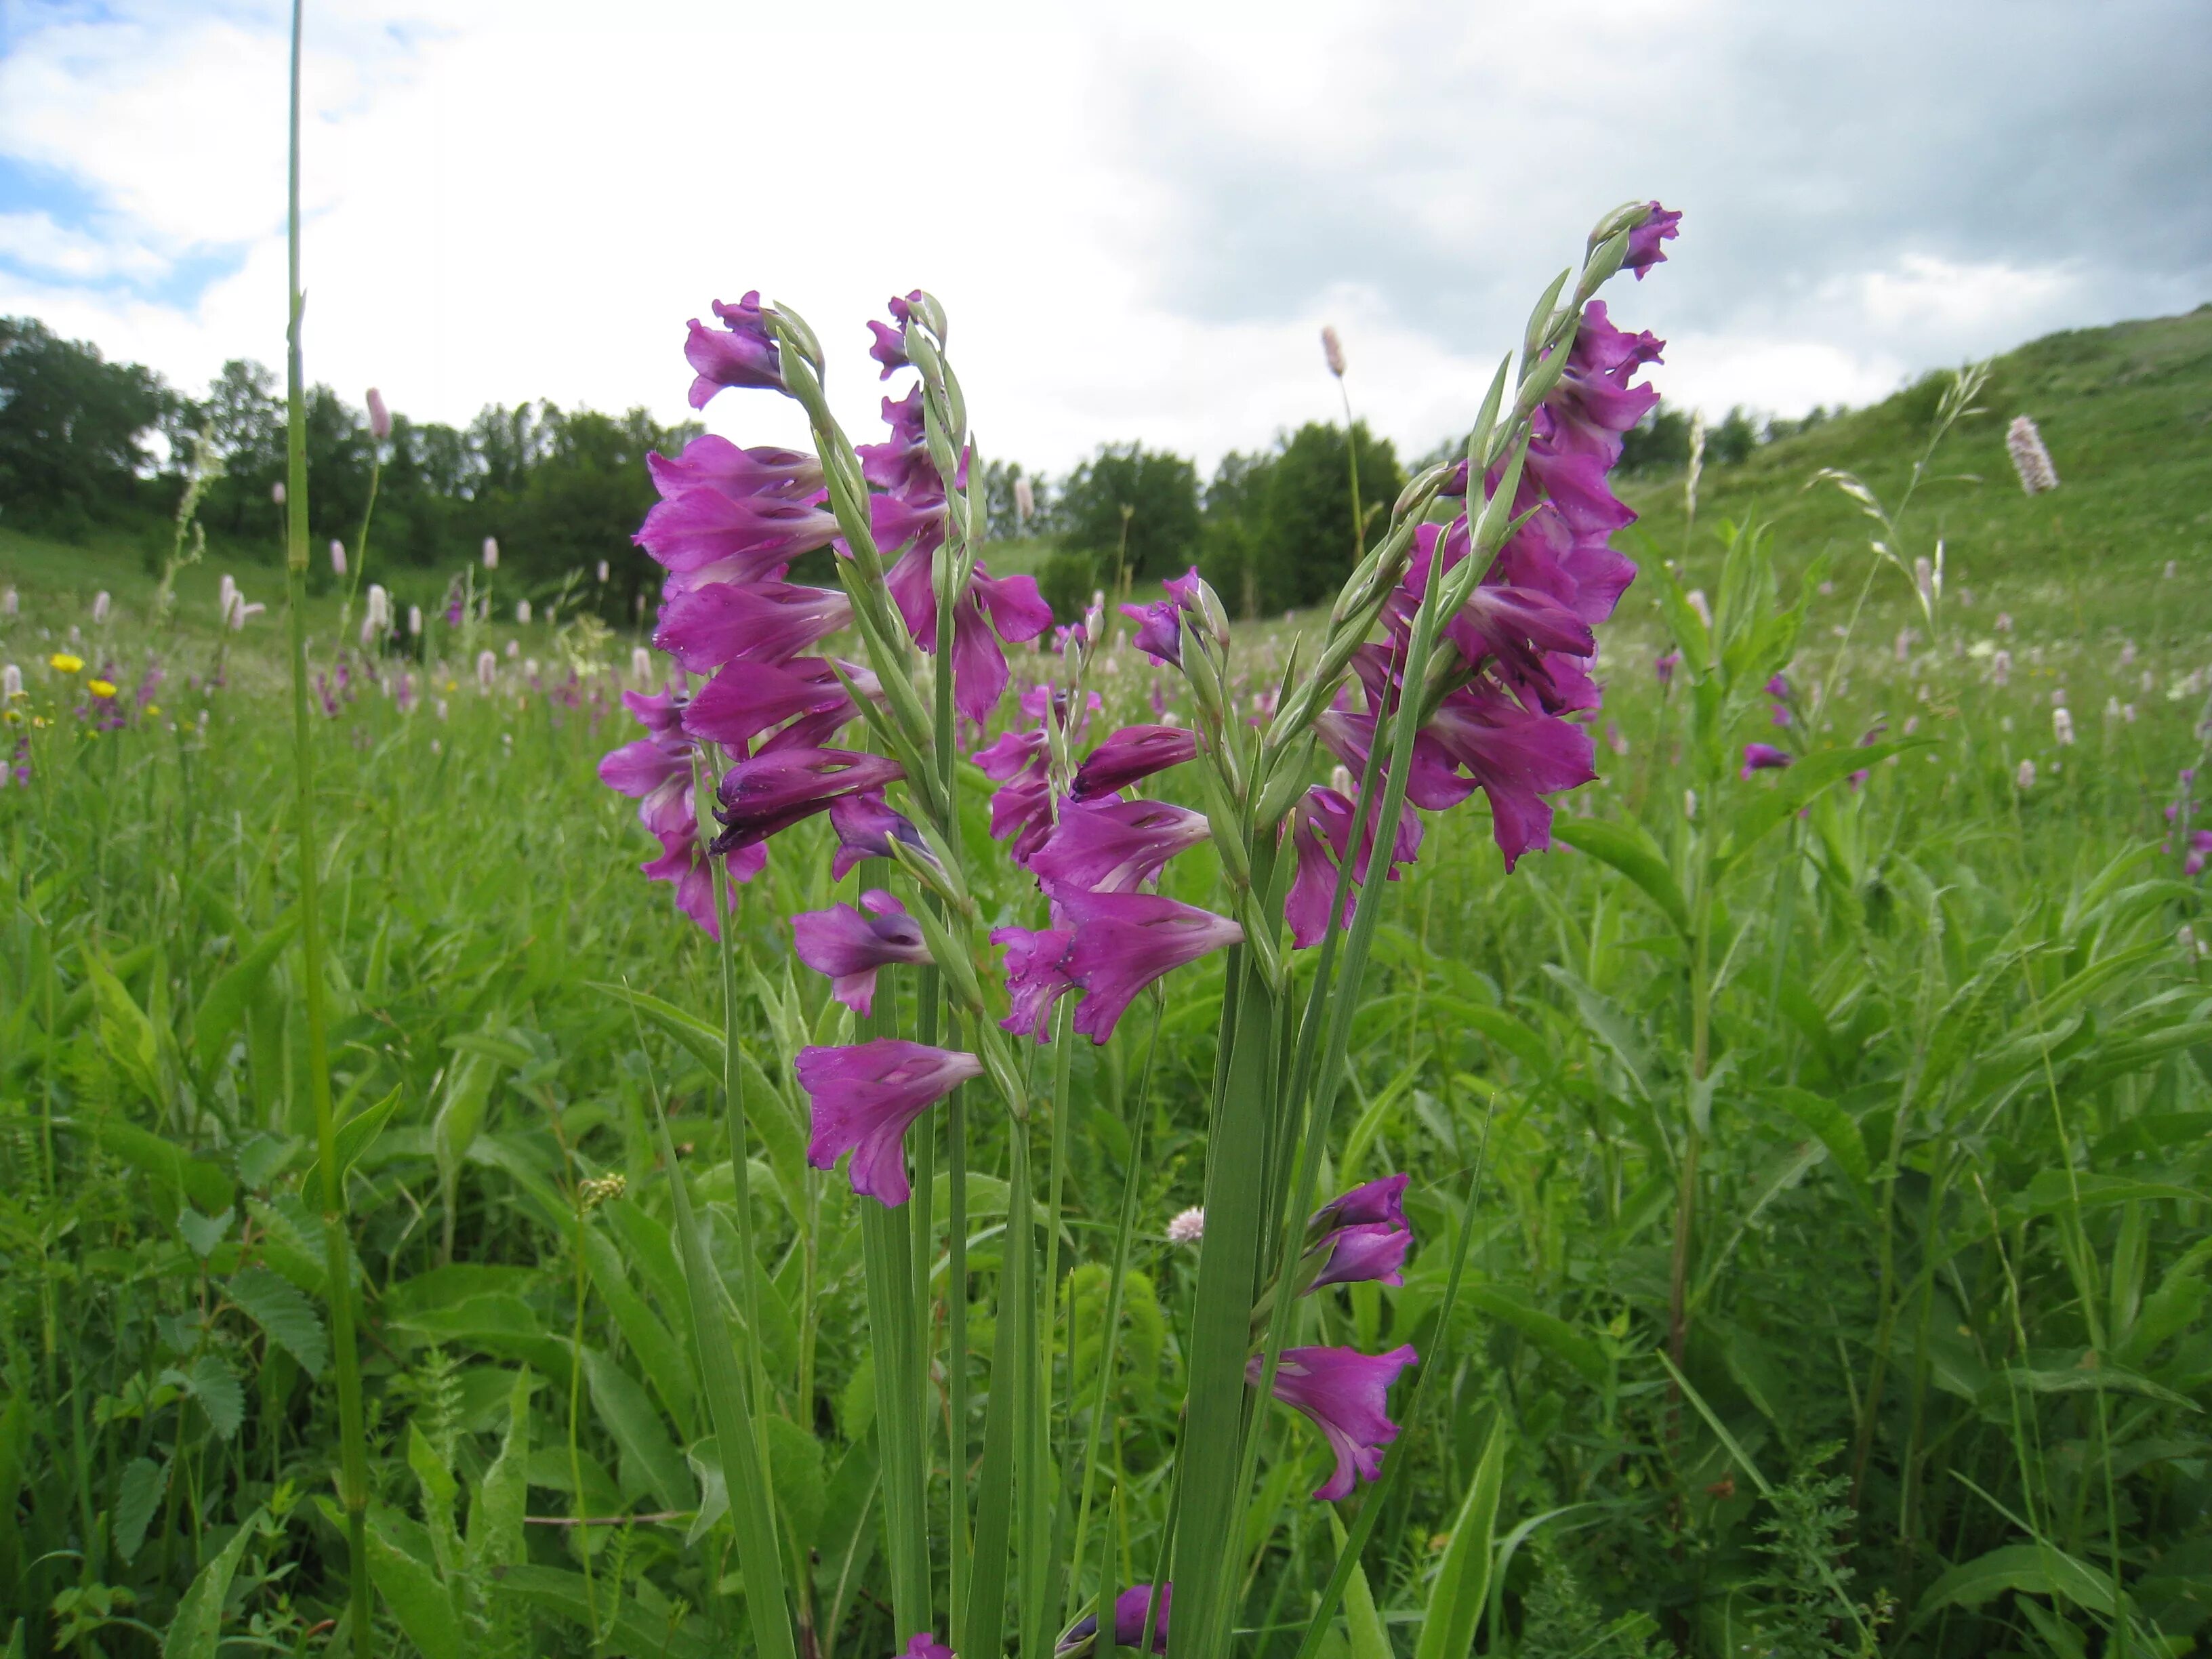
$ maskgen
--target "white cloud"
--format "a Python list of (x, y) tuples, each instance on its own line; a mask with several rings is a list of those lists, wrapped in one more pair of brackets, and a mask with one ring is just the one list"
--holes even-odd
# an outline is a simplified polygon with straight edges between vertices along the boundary
[[(464, 421), (483, 403), (536, 398), (684, 415), (683, 322), (753, 284), (803, 310), (830, 345), (840, 413), (872, 436), (876, 386), (861, 325), (894, 289), (928, 285), (952, 311), (952, 345), (985, 451), (1060, 469), (1103, 440), (1138, 437), (1212, 459), (1337, 409), (1315, 338), (1324, 321), (1345, 330), (1358, 410), (1413, 452), (1464, 422), (1537, 287), (1579, 246), (1581, 226), (1632, 188), (1654, 188), (1691, 210), (1674, 264), (1620, 295), (1618, 314), (1673, 337), (1661, 389), (1711, 407), (1868, 401), (1915, 369), (2191, 289), (2190, 266), (2116, 288), (2099, 247), (2065, 246), (2033, 200), (2009, 206), (2017, 247), (1965, 248), (1942, 222), (1869, 234), (1865, 200), (1942, 178), (1976, 142), (1972, 122), (1902, 85), (1896, 107), (1859, 107), (1818, 131), (1790, 122), (1878, 54), (1806, 55), (1807, 23), (1771, 24), (1732, 0), (1676, 0), (1468, 15), (1419, 0), (1364, 6), (974, 4), (928, 15), (887, 0), (781, 10), (685, 0), (615, 14), (578, 0), (462, 0), (387, 21), (390, 0), (337, 0), (311, 7), (306, 63), (307, 368), (356, 399), (371, 381), (416, 417)], [(284, 317), (284, 9), (271, 0), (201, 7), (133, 0), (18, 36), (0, 64), (0, 153), (68, 179), (97, 209), (80, 223), (46, 204), (0, 214), (0, 311), (28, 312), (196, 386), (229, 356), (281, 359)], [(798, 438), (796, 411), (775, 398), (726, 394), (708, 413), (716, 428), (764, 442)], [(182, 303), (154, 302), (177, 262), (213, 259), (226, 271)], [(1886, 122), (1911, 126), (1911, 175), (1873, 140)], [(1847, 260), (1805, 239), (1856, 238)]]

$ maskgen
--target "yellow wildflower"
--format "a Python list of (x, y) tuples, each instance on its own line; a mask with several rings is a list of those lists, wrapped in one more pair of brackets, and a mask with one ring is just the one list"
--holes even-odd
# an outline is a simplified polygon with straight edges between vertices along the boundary
[(112, 683), (100, 678), (94, 678), (87, 682), (87, 689), (94, 698), (107, 699), (115, 696), (117, 688)]
[(83, 659), (73, 654), (64, 652), (52, 654), (49, 659), (49, 666), (57, 672), (67, 675), (80, 672), (84, 666)]

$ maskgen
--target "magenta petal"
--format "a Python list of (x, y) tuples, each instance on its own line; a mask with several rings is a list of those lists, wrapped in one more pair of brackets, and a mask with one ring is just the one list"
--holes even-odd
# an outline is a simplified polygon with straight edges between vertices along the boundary
[(653, 643), (676, 658), (689, 672), (705, 674), (736, 659), (783, 664), (851, 623), (850, 601), (842, 592), (774, 582), (747, 584), (714, 582), (672, 597), (663, 609)]
[[(1387, 1392), (1401, 1371), (1417, 1359), (1416, 1351), (1409, 1345), (1372, 1357), (1346, 1347), (1313, 1346), (1284, 1349), (1275, 1380), (1274, 1397), (1308, 1417), (1323, 1434), (1337, 1458), (1334, 1474), (1312, 1496), (1330, 1502), (1350, 1495), (1358, 1478), (1371, 1481), (1380, 1477), (1382, 1451), (1401, 1432), (1387, 1414)], [(1248, 1379), (1256, 1384), (1262, 1372), (1262, 1356), (1255, 1356), (1248, 1367)]]
[(1073, 1022), (1074, 1030), (1102, 1044), (1108, 1040), (1129, 1003), (1144, 988), (1172, 969), (1243, 939), (1237, 923), (1196, 907), (1149, 893), (1089, 893), (1056, 884), (1045, 890), (1074, 929), (1074, 938), (1060, 968), (1085, 993)]
[(1040, 636), (1052, 623), (1052, 611), (1042, 597), (1035, 577), (1018, 574), (1006, 578), (993, 578), (980, 562), (974, 574), (971, 592), (989, 613), (994, 630), (1007, 642), (1021, 642)]
[(1357, 1186), (1327, 1203), (1311, 1217), (1310, 1228), (1316, 1232), (1351, 1226), (1380, 1224), (1402, 1228), (1407, 1225), (1402, 1206), (1403, 1195), (1411, 1180), (1408, 1174), (1401, 1172)]
[(1552, 809), (1541, 796), (1580, 787), (1594, 779), (1595, 743), (1582, 727), (1553, 716), (1527, 712), (1500, 690), (1477, 684), (1449, 696), (1426, 732), (1457, 763), (1466, 768), (1490, 799), (1495, 837), (1510, 871), (1526, 849), (1549, 846)]
[(670, 754), (650, 738), (641, 738), (612, 750), (602, 758), (597, 772), (602, 784), (633, 799), (645, 797), (673, 778), (690, 776), (689, 759)]
[(1075, 987), (1062, 966), (1074, 935), (1070, 929), (1033, 930), (1005, 927), (990, 933), (990, 941), (1006, 948), (1006, 979), (1012, 1006), (1007, 1018), (1000, 1022), (1001, 1029), (1019, 1035), (1030, 1035), (1040, 1044), (1048, 1039), (1050, 1012), (1059, 998)]
[(920, 927), (890, 893), (872, 889), (862, 899), (872, 915), (841, 902), (822, 911), (799, 914), (793, 918), (794, 951), (805, 965), (832, 979), (835, 999), (864, 1016), (871, 1012), (877, 971), (892, 963), (925, 964), (931, 959)]
[(1170, 858), (1210, 838), (1210, 824), (1204, 814), (1163, 802), (1139, 800), (1104, 804), (1069, 803), (1062, 808), (1057, 825), (1028, 864), (1041, 879), (1093, 891), (1128, 891), (1158, 874)]
[(830, 665), (818, 659), (799, 659), (787, 665), (740, 660), (726, 664), (691, 702), (684, 713), (684, 729), (695, 737), (739, 749), (774, 726), (800, 714), (834, 713), (850, 705)]
[(807, 1047), (794, 1060), (795, 1071), (812, 1104), (812, 1131), (806, 1157), (812, 1168), (830, 1170), (842, 1152), (852, 1152), (849, 1176), (854, 1191), (893, 1207), (904, 1204), (910, 1193), (903, 1149), (903, 1134), (915, 1118), (958, 1084), (981, 1077), (983, 1069), (975, 1055), (884, 1037), (848, 1047)]
[(1404, 1282), (1401, 1269), (1413, 1236), (1406, 1226), (1378, 1224), (1342, 1228), (1329, 1235), (1322, 1244), (1328, 1253), (1326, 1263), (1307, 1288), (1310, 1291), (1333, 1284), (1373, 1281), (1401, 1286)]
[(1073, 799), (1088, 802), (1118, 792), (1151, 775), (1194, 758), (1198, 751), (1198, 736), (1188, 729), (1157, 725), (1137, 725), (1119, 730), (1087, 756), (1079, 767), (1071, 790)]

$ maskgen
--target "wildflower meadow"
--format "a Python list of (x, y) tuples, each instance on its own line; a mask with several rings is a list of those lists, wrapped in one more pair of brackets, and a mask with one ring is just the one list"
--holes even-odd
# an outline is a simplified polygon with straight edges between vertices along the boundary
[[(1277, 1659), (2193, 1653), (2210, 1626), (2212, 987), (2201, 884), (2212, 849), (2212, 673), (2198, 532), (2116, 539), (2088, 521), (2121, 463), (2024, 394), (2031, 361), (1970, 366), (1747, 458), (1643, 468), (1664, 351), (1638, 304), (1697, 252), (1696, 203), (1599, 211), (1437, 455), (1386, 476), (1353, 418), (1358, 339), (1319, 343), (1346, 422), (1323, 476), (1346, 533), (1316, 599), (1261, 614), (1260, 575), (1144, 575), (1135, 509), (1079, 568), (1038, 536), (1032, 480), (992, 468), (959, 376), (960, 296), (913, 289), (871, 317), (814, 315), (742, 284), (668, 319), (663, 374), (732, 429), (795, 408), (807, 447), (642, 427), (617, 471), (631, 517), (545, 580), (494, 530), (428, 566), (387, 552), (377, 513), (413, 512), (404, 412), (367, 393), (360, 496), (326, 537), (308, 449), (313, 346), (295, 105), (283, 471), (245, 492), (200, 450), (143, 558), (82, 568), (33, 537), (1, 543), (0, 1638), (8, 1654), (583, 1656)], [(848, 432), (823, 392), (828, 376), (880, 381), (882, 424)], [(2159, 336), (2164, 374), (2212, 367), (2201, 314)], [(216, 500), (266, 547), (251, 564), (199, 514)]]

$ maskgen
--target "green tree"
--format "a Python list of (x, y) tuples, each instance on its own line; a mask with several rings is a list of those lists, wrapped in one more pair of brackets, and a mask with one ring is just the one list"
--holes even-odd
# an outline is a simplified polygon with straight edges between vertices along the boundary
[[(1248, 526), (1250, 589), (1259, 611), (1270, 611), (1312, 605), (1332, 596), (1352, 570), (1358, 549), (1372, 540), (1374, 527), (1404, 485), (1405, 478), (1390, 441), (1375, 437), (1362, 422), (1350, 428), (1312, 422), (1282, 438), (1264, 467), (1264, 482), (1251, 481), (1237, 490), (1237, 516)], [(1357, 454), (1360, 500), (1365, 526), (1354, 536), (1349, 459)]]
[(17, 515), (68, 534), (80, 533), (96, 520), (111, 520), (155, 504), (143, 482), (152, 466), (146, 440), (177, 400), (158, 375), (139, 365), (109, 362), (89, 343), (64, 340), (33, 318), (0, 318), (0, 493)]
[(1100, 585), (1110, 585), (1122, 561), (1132, 584), (1176, 575), (1195, 561), (1201, 532), (1196, 466), (1185, 458), (1132, 444), (1102, 446), (1096, 456), (1075, 468), (1060, 491), (1052, 520), (1066, 550), (1092, 556)]

